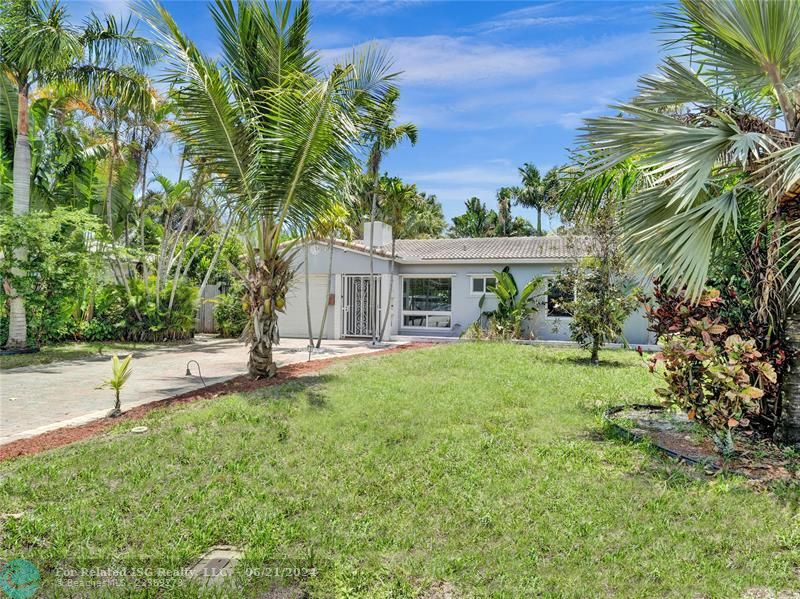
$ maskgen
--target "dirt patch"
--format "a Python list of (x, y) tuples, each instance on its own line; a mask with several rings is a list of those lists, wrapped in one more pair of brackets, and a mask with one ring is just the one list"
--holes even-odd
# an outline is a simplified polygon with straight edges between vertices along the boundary
[(623, 430), (629, 436), (650, 441), (655, 447), (683, 461), (703, 465), (709, 473), (720, 471), (735, 472), (758, 482), (788, 481), (795, 479), (800, 471), (800, 463), (796, 457), (787, 454), (783, 448), (766, 439), (758, 439), (751, 431), (737, 432), (734, 437), (737, 448), (736, 456), (724, 460), (706, 431), (695, 422), (689, 420), (685, 414), (641, 406), (635, 406), (607, 414), (608, 421)]
[(153, 410), (203, 400), (213, 399), (223, 395), (250, 391), (283, 383), (318, 371), (334, 363), (345, 361), (358, 357), (381, 355), (432, 346), (436, 344), (418, 342), (368, 353), (325, 358), (306, 362), (290, 364), (279, 368), (276, 376), (269, 379), (253, 379), (245, 374), (225, 382), (215, 384), (132, 408), (126, 411), (118, 418), (103, 418), (76, 426), (57, 429), (29, 438), (17, 440), (0, 446), (0, 461), (6, 460), (21, 456), (35, 454), (99, 435), (121, 422), (139, 420)]

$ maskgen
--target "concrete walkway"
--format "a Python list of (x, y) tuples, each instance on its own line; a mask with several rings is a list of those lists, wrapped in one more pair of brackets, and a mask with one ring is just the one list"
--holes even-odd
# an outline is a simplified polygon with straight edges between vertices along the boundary
[[(104, 417), (114, 405), (114, 391), (108, 388), (98, 388), (111, 374), (110, 355), (90, 359), (63, 361), (50, 364), (5, 370), (0, 373), (0, 445), (18, 439), (30, 437), (53, 429), (80, 424)], [(190, 365), (193, 376), (186, 376), (187, 361), (195, 360), (199, 363), (203, 379), (207, 385), (224, 381), (246, 373), (247, 347), (238, 341), (198, 335), (192, 343), (134, 352), (132, 375), (122, 392), (123, 410), (183, 393), (203, 386), (195, 364)], [(324, 341), (322, 349), (311, 354), (313, 359), (375, 352), (366, 341)], [(275, 348), (275, 360), (279, 366), (308, 360), (307, 339), (283, 339), (280, 346)], [(401, 345), (405, 342), (384, 343), (383, 347)]]

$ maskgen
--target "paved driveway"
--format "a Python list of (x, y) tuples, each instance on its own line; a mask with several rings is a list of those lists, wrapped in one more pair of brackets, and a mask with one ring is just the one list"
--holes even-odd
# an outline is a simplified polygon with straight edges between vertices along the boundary
[[(50, 364), (6, 370), (0, 373), (0, 445), (16, 439), (25, 438), (57, 428), (79, 424), (103, 417), (113, 407), (114, 391), (108, 388), (98, 389), (111, 374), (110, 356), (58, 362)], [(199, 335), (192, 343), (134, 352), (132, 375), (122, 392), (123, 409), (159, 400), (202, 387), (195, 363), (191, 365), (192, 376), (185, 376), (188, 360), (197, 360), (206, 384), (221, 382), (246, 372), (247, 348), (238, 341)], [(373, 352), (368, 343), (359, 341), (324, 341), (322, 351), (311, 354), (313, 359)], [(275, 359), (279, 366), (309, 359), (306, 339), (284, 339), (275, 352)]]

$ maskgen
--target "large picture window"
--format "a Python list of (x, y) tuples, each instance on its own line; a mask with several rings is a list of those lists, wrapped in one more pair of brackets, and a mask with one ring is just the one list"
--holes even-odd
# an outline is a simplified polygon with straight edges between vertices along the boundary
[(432, 328), (439, 329), (451, 327), (452, 309), (452, 279), (443, 277), (417, 278), (405, 277), (403, 281), (403, 316), (402, 326), (410, 328)]

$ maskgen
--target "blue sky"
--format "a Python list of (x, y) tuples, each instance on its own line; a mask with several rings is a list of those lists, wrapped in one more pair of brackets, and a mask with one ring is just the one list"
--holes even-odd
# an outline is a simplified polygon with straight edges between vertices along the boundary
[[(643, 1), (544, 2), (384, 0), (359, 1), (320, 0), (313, 2), (312, 43), (328, 61), (345, 54), (354, 46), (376, 42), (388, 49), (402, 73), (398, 120), (415, 122), (421, 131), (418, 145), (397, 148), (385, 160), (383, 168), (439, 198), (449, 219), (463, 211), (463, 202), (474, 194), (493, 207), (497, 187), (518, 183), (517, 166), (530, 161), (544, 170), (564, 162), (582, 118), (608, 112), (608, 104), (631, 97), (638, 76), (655, 70), (661, 38), (654, 31), (661, 5)], [(213, 55), (217, 48), (216, 35), (205, 2), (168, 1), (164, 4), (203, 51)], [(72, 0), (72, 13), (77, 17), (89, 10), (123, 13), (128, 11), (123, 0)], [(175, 172), (175, 161), (168, 147), (159, 152), (159, 169), (168, 174)], [(517, 208), (513, 213), (531, 217), (530, 212)]]

